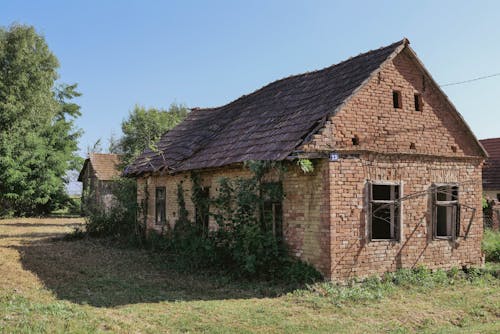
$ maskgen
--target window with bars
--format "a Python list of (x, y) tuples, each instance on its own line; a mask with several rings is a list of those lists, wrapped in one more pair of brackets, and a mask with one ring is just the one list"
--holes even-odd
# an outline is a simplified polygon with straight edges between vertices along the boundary
[(460, 233), (460, 218), (459, 189), (458, 185), (454, 184), (437, 184), (433, 186), (433, 232), (434, 238), (441, 239), (456, 239)]
[(156, 187), (155, 198), (155, 224), (160, 225), (164, 225), (166, 222), (166, 188), (164, 187)]
[(369, 234), (370, 240), (399, 240), (400, 228), (400, 184), (374, 183), (369, 183)]

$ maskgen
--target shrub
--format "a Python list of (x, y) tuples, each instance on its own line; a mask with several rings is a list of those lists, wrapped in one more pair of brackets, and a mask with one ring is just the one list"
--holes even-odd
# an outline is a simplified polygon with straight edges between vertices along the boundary
[(482, 248), (485, 254), (486, 261), (496, 262), (500, 262), (500, 231), (495, 231), (491, 229), (484, 229), (484, 235), (483, 239)]
[(172, 254), (171, 258), (184, 267), (216, 269), (225, 271), (239, 278), (277, 280), (285, 279), (292, 284), (308, 282), (313, 282), (321, 278), (321, 274), (309, 265), (289, 256), (286, 248), (279, 235), (275, 235), (272, 228), (266, 222), (263, 212), (264, 197), (272, 196), (278, 202), (282, 201), (283, 193), (280, 183), (267, 183), (264, 188), (261, 179), (269, 167), (275, 167), (275, 164), (253, 162), (248, 165), (255, 176), (251, 178), (241, 178), (230, 180), (225, 178), (219, 179), (218, 194), (215, 198), (209, 199), (197, 195), (203, 194), (199, 176), (195, 174), (192, 175), (193, 190), (192, 201), (197, 207), (206, 208), (212, 208), (210, 214), (219, 227), (214, 231), (205, 231), (202, 226), (190, 220), (185, 205), (184, 192), (182, 184), (178, 185), (177, 193), (179, 210), (173, 231), (168, 233), (164, 236), (165, 242), (155, 242), (162, 245), (162, 249)]
[(141, 225), (137, 223), (136, 216), (137, 209), (136, 192), (136, 184), (134, 180), (128, 179), (116, 179), (113, 184), (111, 191), (114, 197), (114, 201), (109, 208), (104, 208), (91, 203), (86, 203), (85, 210), (86, 214), (85, 221), (85, 229), (88, 234), (92, 236), (103, 237), (111, 237), (135, 243), (141, 241), (143, 237), (143, 231)]

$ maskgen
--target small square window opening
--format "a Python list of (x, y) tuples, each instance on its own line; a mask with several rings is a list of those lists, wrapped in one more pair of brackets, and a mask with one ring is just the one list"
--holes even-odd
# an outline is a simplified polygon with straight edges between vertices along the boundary
[(422, 102), (422, 98), (420, 94), (415, 94), (414, 96), (414, 100), (415, 110), (418, 111), (422, 111), (422, 106), (423, 106)]
[(402, 103), (401, 92), (399, 91), (393, 91), (393, 107), (396, 108), (401, 109), (402, 107)]

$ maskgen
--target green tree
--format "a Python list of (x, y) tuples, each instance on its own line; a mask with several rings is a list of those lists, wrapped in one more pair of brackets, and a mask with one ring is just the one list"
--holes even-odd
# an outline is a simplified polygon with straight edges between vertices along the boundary
[(171, 104), (168, 110), (152, 108), (148, 109), (144, 107), (136, 105), (130, 113), (128, 118), (122, 122), (122, 128), (123, 136), (120, 142), (121, 146), (121, 150), (124, 154), (124, 160), (125, 164), (129, 163), (143, 151), (149, 147), (153, 147), (163, 134), (181, 122), (187, 116), (188, 110), (184, 105), (178, 104)]
[(78, 139), (82, 133), (74, 127), (74, 119), (80, 115), (80, 107), (69, 101), (80, 95), (76, 90), (76, 85), (56, 85), (58, 76), (57, 69), (59, 65), (57, 59), (49, 49), (43, 37), (36, 33), (32, 26), (14, 25), (7, 29), (0, 27), (0, 215), (38, 215), (45, 214), (63, 204), (67, 199), (64, 188), (67, 170), (78, 168), (82, 161), (76, 155)]

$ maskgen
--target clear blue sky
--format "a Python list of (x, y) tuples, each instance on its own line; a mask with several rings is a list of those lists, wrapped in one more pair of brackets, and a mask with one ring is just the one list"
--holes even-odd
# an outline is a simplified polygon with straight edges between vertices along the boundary
[[(78, 99), (83, 115), (76, 124), (85, 131), (80, 144), (81, 153), (99, 138), (106, 141), (112, 132), (120, 135), (120, 124), (135, 104), (167, 108), (172, 101), (184, 103), (191, 107), (204, 107), (221, 105), (282, 77), (328, 66), (356, 54), (408, 37), (412, 46), (438, 83), (459, 81), (500, 72), (500, 1), (343, 1), (144, 1), (0, 1), (0, 23), (5, 27), (14, 22), (32, 25), (43, 35), (60, 62), (61, 82), (78, 83), (83, 96)], [(500, 137), (499, 114), (500, 76), (472, 83), (448, 87), (444, 89), (479, 138)]]

